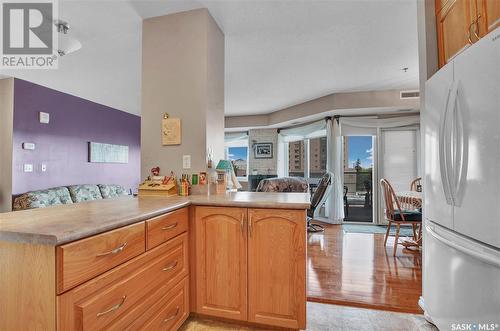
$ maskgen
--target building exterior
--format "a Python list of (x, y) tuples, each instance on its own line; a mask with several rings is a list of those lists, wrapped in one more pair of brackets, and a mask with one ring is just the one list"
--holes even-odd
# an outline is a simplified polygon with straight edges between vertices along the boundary
[[(319, 178), (326, 172), (327, 154), (326, 137), (321, 137), (317, 138), (309, 139), (309, 177), (314, 178)], [(289, 176), (304, 176), (306, 158), (305, 155), (305, 148), (304, 141), (289, 142)]]
[(304, 141), (298, 141), (294, 142), (289, 142), (289, 176), (304, 176)]

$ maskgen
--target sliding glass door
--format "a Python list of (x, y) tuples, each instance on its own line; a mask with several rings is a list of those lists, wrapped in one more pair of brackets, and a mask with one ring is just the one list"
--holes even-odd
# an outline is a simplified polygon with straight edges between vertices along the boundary
[(356, 136), (344, 136), (344, 212), (344, 222), (355, 222), (372, 223), (374, 218), (373, 205), (374, 171), (374, 145), (375, 141), (374, 137), (369, 135), (365, 136), (358, 135)]

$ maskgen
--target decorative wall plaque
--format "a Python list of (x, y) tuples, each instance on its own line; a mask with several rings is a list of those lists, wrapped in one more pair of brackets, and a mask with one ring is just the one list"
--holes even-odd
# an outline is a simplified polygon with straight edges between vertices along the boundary
[(162, 120), (162, 145), (181, 145), (181, 120), (177, 118), (169, 118), (168, 114), (165, 114)]

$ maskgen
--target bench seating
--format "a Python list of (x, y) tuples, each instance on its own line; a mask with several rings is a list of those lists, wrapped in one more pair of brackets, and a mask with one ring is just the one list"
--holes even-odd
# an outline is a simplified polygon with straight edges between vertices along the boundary
[(76, 203), (86, 201), (114, 198), (127, 195), (126, 189), (119, 185), (102, 184), (94, 185), (84, 184), (86, 185), (73, 185), (66, 187), (64, 186), (28, 192), (16, 197), (13, 204), (13, 210), (21, 210), (47, 207), (55, 205)]

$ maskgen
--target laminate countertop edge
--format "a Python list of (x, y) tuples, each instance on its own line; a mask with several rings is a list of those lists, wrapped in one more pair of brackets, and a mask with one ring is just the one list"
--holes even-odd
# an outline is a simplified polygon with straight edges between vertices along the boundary
[(223, 195), (178, 197), (127, 197), (95, 201), (5, 213), (0, 213), (0, 241), (38, 245), (57, 246), (99, 234), (132, 224), (138, 223), (175, 210), (192, 205), (197, 206), (210, 206), (256, 208), (281, 209), (308, 209), (310, 205), (309, 200), (309, 194), (297, 193), (261, 193), (240, 192)]

